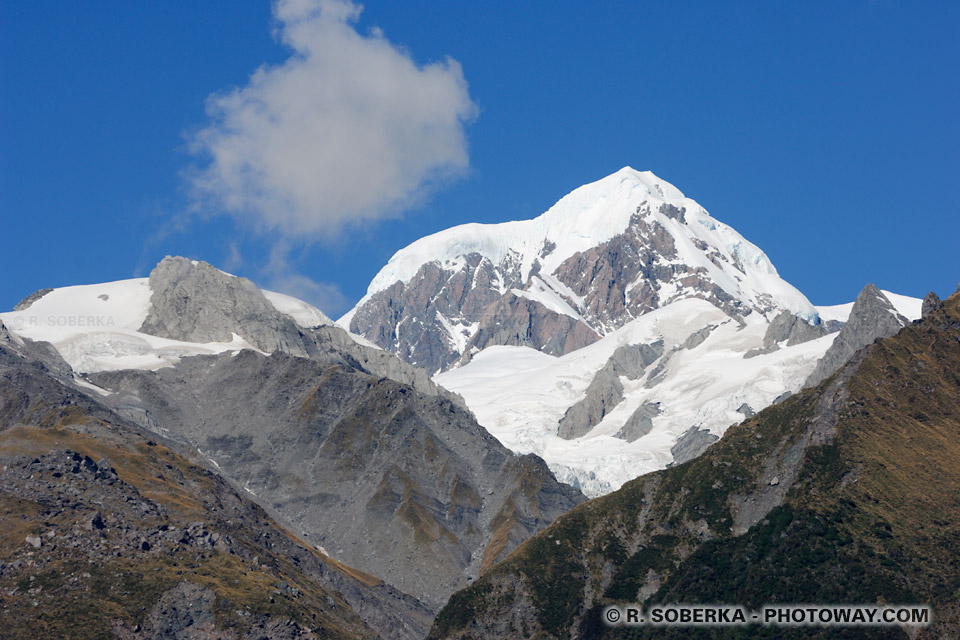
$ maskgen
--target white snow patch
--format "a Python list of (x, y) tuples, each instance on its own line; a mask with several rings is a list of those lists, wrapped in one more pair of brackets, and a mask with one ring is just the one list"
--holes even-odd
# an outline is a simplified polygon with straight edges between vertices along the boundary
[(467, 343), (474, 334), (478, 327), (478, 323), (455, 323), (438, 311), (434, 314), (446, 332), (449, 341), (452, 347), (459, 353), (463, 353)]
[(923, 300), (919, 298), (915, 298), (890, 292), (885, 290), (880, 290), (898, 312), (909, 320), (915, 320), (920, 319)]
[(310, 328), (320, 326), (328, 326), (334, 324), (332, 320), (316, 307), (297, 298), (284, 294), (266, 290), (260, 290), (265, 297), (277, 311), (288, 315), (294, 319), (297, 324), (305, 328)]
[(74, 384), (83, 388), (93, 391), (102, 396), (107, 396), (112, 395), (112, 392), (93, 384), (86, 380), (78, 376), (74, 376), (73, 379)]
[(822, 321), (827, 321), (836, 320), (842, 322), (847, 322), (854, 303), (850, 302), (844, 304), (824, 306), (817, 306), (815, 307)]
[[(624, 482), (644, 473), (662, 468), (672, 461), (671, 446), (694, 424), (721, 436), (729, 426), (745, 419), (737, 410), (745, 402), (758, 412), (785, 391), (797, 392), (837, 334), (746, 360), (741, 356), (751, 348), (761, 345), (768, 322), (757, 314), (749, 315), (743, 328), (710, 303), (699, 299), (683, 299), (644, 315), (586, 347), (557, 358), (523, 347), (492, 346), (480, 352), (467, 365), (435, 376), (434, 380), (451, 391), (461, 394), (482, 425), (512, 451), (540, 454), (560, 479), (579, 486), (588, 496), (597, 496), (619, 488)], [(677, 349), (669, 356), (663, 381), (646, 390), (647, 374), (636, 381), (622, 379), (626, 399), (586, 435), (573, 441), (557, 437), (558, 423), (568, 408), (581, 399), (594, 375), (620, 345), (664, 341), (665, 355), (707, 324), (717, 325), (704, 342), (693, 350)], [(633, 411), (646, 402), (660, 402), (661, 414), (653, 418), (653, 431), (632, 443), (613, 437)], [(649, 366), (649, 373), (660, 361)]]
[(541, 272), (540, 279), (549, 287), (566, 300), (572, 301), (577, 308), (581, 308), (584, 304), (584, 297), (578, 295), (564, 283), (560, 281), (557, 277), (551, 274)]
[(550, 287), (541, 279), (535, 276), (531, 278), (531, 288), (527, 290), (513, 289), (511, 291), (514, 295), (535, 301), (557, 314), (569, 316), (577, 320), (582, 320), (581, 315), (574, 309), (569, 304), (559, 293)]
[[(899, 313), (909, 320), (916, 320), (921, 317), (922, 299), (912, 297), (894, 293), (882, 289), (881, 292)], [(854, 302), (844, 304), (815, 307), (823, 321), (835, 320), (846, 322), (852, 309)]]
[(354, 316), (358, 308), (359, 307), (355, 306), (347, 312), (338, 319), (336, 320), (335, 324), (340, 327), (349, 332), (351, 323)]
[(22, 311), (2, 313), (0, 318), (11, 332), (26, 338), (51, 343), (76, 373), (126, 369), (154, 369), (174, 365), (181, 357), (253, 348), (250, 344), (235, 334), (230, 342), (198, 343), (170, 340), (138, 331), (149, 313), (151, 292), (147, 277), (100, 284), (71, 286), (55, 289)]

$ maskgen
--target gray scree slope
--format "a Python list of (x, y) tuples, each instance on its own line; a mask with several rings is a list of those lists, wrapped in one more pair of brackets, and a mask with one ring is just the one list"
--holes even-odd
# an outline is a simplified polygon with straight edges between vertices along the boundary
[[(148, 436), (172, 444), (141, 429), (105, 405), (101, 396), (75, 384), (70, 368), (48, 343), (23, 340), (11, 335), (0, 321), (0, 433), (19, 425), (49, 426), (50, 416), (61, 416), (58, 428), (78, 432), (95, 441), (108, 442), (118, 451), (144, 444)], [(72, 493), (63, 493), (62, 480), (90, 478), (89, 473), (65, 472), (61, 481), (52, 483), (47, 464), (23, 468), (5, 456), (1, 492), (23, 499), (49, 505), (52, 512), (62, 510), (86, 513), (87, 530), (109, 526), (113, 537), (114, 545), (111, 550), (92, 534), (61, 531), (56, 543), (47, 542), (26, 567), (21, 560), (7, 566), (7, 571), (41, 572), (45, 563), (61, 553), (81, 553), (100, 564), (141, 552), (141, 540), (151, 540), (154, 557), (165, 544), (158, 540), (157, 528), (139, 529), (131, 512), (154, 514), (162, 520), (163, 506), (120, 481), (103, 460), (96, 478), (111, 476), (106, 482), (73, 483)], [(432, 613), (424, 604), (386, 584), (366, 584), (330, 563), (318, 561), (317, 557), (282, 533), (244, 493), (236, 491), (213, 473), (203, 487), (208, 493), (200, 497), (207, 509), (203, 521), (194, 523), (195, 528), (216, 531), (241, 523), (252, 530), (252, 536), (269, 541), (270, 552), (289, 558), (305, 575), (340, 596), (378, 638), (404, 640), (414, 640), (426, 634)], [(258, 552), (228, 542), (229, 552), (250, 559)], [(265, 630), (258, 638), (285, 638), (282, 633)], [(194, 485), (182, 478), (178, 490), (190, 493)], [(51, 451), (44, 461), (63, 461), (63, 455)], [(174, 540), (184, 536), (184, 532), (170, 530), (165, 536)], [(154, 623), (170, 622), (163, 614)], [(84, 468), (98, 469), (91, 459)], [(169, 473), (172, 478), (178, 473), (171, 466)], [(80, 417), (75, 424), (68, 416)]]
[(168, 257), (150, 275), (153, 305), (142, 329), (183, 340), (227, 340), (235, 332), (271, 356), (253, 352), (184, 358), (177, 366), (156, 371), (118, 371), (90, 375), (91, 381), (115, 392), (107, 401), (130, 420), (201, 450), (226, 476), (247, 489), (279, 519), (344, 562), (375, 575), (437, 608), (449, 594), (585, 498), (576, 490), (557, 481), (537, 456), (515, 456), (480, 426), (458, 397), (432, 384), (423, 370), (403, 363), (390, 353), (359, 345), (337, 327), (303, 328), (275, 310), (254, 285), (204, 264)]

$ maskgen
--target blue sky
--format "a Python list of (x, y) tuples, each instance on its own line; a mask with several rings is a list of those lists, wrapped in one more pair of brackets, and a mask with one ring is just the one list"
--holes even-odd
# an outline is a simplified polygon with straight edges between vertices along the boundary
[(167, 253), (203, 259), (265, 285), (309, 298), (334, 317), (348, 309), (392, 253), (425, 234), (467, 221), (495, 222), (536, 216), (572, 189), (626, 166), (654, 171), (767, 252), (782, 275), (818, 305), (851, 301), (866, 282), (906, 295), (951, 294), (959, 278), (960, 199), (957, 176), (960, 165), (959, 3), (852, 0), (796, 3), (752, 2), (366, 2), (362, 9), (332, 1), (320, 17), (312, 0), (171, 2), (73, 0), (4, 4), (0, 11), (0, 205), (3, 218), (0, 308), (7, 309), (35, 289), (143, 276)]

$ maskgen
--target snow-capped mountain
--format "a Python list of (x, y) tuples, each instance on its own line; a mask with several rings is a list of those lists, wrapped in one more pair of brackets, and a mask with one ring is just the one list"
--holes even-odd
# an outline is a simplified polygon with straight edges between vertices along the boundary
[[(52, 344), (76, 373), (126, 369), (155, 369), (174, 364), (185, 356), (218, 353), (256, 347), (235, 333), (226, 331), (220, 338), (199, 342), (161, 337), (141, 330), (151, 309), (151, 291), (148, 278), (136, 278), (98, 284), (72, 286), (42, 291), (33, 299), (24, 300), (12, 312), (0, 313), (0, 319), (20, 336)], [(275, 310), (288, 316), (300, 326), (307, 328), (333, 325), (332, 321), (318, 309), (300, 300), (284, 294), (263, 290), (263, 296)]]
[(397, 252), (371, 282), (366, 296), (338, 323), (435, 374), (489, 345), (521, 345), (559, 356), (599, 339), (646, 313), (680, 299), (695, 297), (707, 300), (738, 319), (757, 311), (764, 316), (786, 310), (815, 323), (816, 310), (800, 292), (781, 279), (765, 254), (730, 227), (712, 218), (703, 208), (672, 185), (649, 172), (639, 172), (627, 167), (605, 178), (574, 190), (543, 214), (531, 220), (488, 225), (465, 224), (428, 236)]
[[(180, 447), (275, 514), (288, 529), (352, 567), (368, 573), (415, 597), (429, 611), (437, 610), (449, 596), (539, 530), (586, 498), (576, 489), (558, 482), (539, 457), (512, 453), (478, 424), (460, 397), (432, 382), (424, 371), (332, 324), (320, 311), (296, 299), (258, 289), (252, 282), (185, 258), (167, 257), (144, 279), (42, 290), (28, 297), (11, 312), (0, 314), (0, 341), (15, 345), (71, 390), (72, 398), (86, 398), (126, 422)], [(0, 401), (0, 410), (42, 401), (42, 387), (19, 390), (14, 403)]]
[[(513, 450), (540, 454), (560, 478), (582, 488), (589, 496), (602, 494), (641, 474), (695, 456), (733, 424), (800, 388), (828, 349), (854, 305), (818, 309), (778, 274), (765, 253), (662, 178), (627, 167), (601, 180), (578, 188), (535, 219), (490, 225), (464, 224), (423, 238), (396, 253), (372, 281), (364, 298), (337, 323), (437, 375), (435, 381), (461, 395), (487, 429)], [(890, 294), (906, 319), (919, 317), (920, 300)]]
[[(437, 375), (435, 381), (462, 396), (482, 424), (511, 450), (535, 453), (545, 459), (558, 478), (581, 488), (589, 496), (602, 495), (638, 476), (696, 456), (730, 427), (786, 396), (800, 390), (839, 334), (835, 332), (792, 344), (789, 337), (770, 343), (771, 324), (755, 313), (740, 321), (704, 300), (691, 298), (670, 303), (637, 319), (588, 346), (557, 358), (526, 347), (490, 346), (465, 365)], [(912, 320), (920, 317), (919, 300), (896, 295), (898, 313)], [(853, 304), (822, 310), (836, 322), (845, 322)], [(858, 326), (883, 327), (881, 315), (864, 314)], [(891, 326), (883, 333), (873, 333), (856, 348), (896, 331)], [(834, 368), (844, 362), (851, 352), (835, 362)], [(885, 299), (896, 294), (881, 292)]]

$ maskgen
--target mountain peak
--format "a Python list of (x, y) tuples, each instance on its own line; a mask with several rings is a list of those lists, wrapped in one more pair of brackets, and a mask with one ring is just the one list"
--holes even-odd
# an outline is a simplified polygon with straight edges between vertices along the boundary
[[(593, 493), (609, 490), (646, 464), (649, 470), (672, 460), (675, 439), (694, 426), (715, 436), (742, 417), (737, 406), (764, 407), (786, 392), (796, 392), (829, 342), (805, 345), (820, 336), (817, 311), (801, 293), (782, 279), (764, 252), (656, 174), (627, 167), (573, 190), (536, 218), (501, 223), (462, 225), (425, 237), (398, 251), (370, 284), (366, 297), (337, 323), (435, 376), (438, 382), (460, 392), (488, 428), (516, 450), (543, 454), (558, 472)], [(622, 384), (616, 354), (622, 345), (630, 352), (659, 343), (664, 347), (647, 367)], [(781, 317), (768, 346), (763, 341), (769, 324)], [(529, 405), (514, 391), (520, 387), (537, 400)], [(574, 455), (565, 438), (583, 438)], [(526, 378), (544, 382), (535, 389), (526, 385)], [(741, 358), (754, 347), (759, 359)]]
[(649, 170), (639, 171), (629, 166), (625, 166), (606, 178), (601, 179), (598, 183), (613, 179), (619, 179), (621, 182), (626, 181), (631, 181), (638, 185), (642, 185), (648, 189), (653, 193), (658, 193), (663, 199), (681, 199), (685, 198), (684, 194), (676, 187), (667, 181), (662, 179)]
[(237, 334), (260, 350), (269, 353), (279, 350), (297, 355), (307, 355), (300, 332), (292, 318), (278, 311), (255, 284), (246, 278), (239, 278), (219, 270), (207, 263), (184, 258), (167, 256), (151, 272), (149, 283), (152, 292), (150, 309), (139, 332), (174, 340), (199, 343), (228, 342)]
[(648, 171), (640, 172), (627, 166), (612, 174), (573, 190), (539, 216), (532, 219), (490, 224), (470, 223), (456, 226), (419, 239), (396, 253), (373, 279), (361, 304), (373, 295), (397, 282), (409, 283), (424, 263), (435, 261), (459, 266), (463, 257), (475, 253), (495, 263), (500, 263), (511, 257), (520, 265), (521, 279), (527, 278), (537, 261), (543, 269), (552, 270), (568, 257), (602, 243), (625, 231), (630, 224), (632, 217), (643, 203), (650, 202), (653, 209), (664, 203), (672, 203), (706, 212), (673, 185)]
[(815, 386), (830, 376), (857, 351), (877, 339), (892, 336), (909, 323), (908, 319), (901, 314), (889, 298), (873, 284), (867, 284), (857, 296), (846, 322), (836, 338), (806, 382), (805, 386)]
[[(521, 285), (536, 272), (552, 273), (571, 257), (601, 246), (628, 231), (641, 214), (655, 226), (662, 227), (679, 241), (680, 259), (695, 269), (703, 270), (733, 299), (751, 298), (744, 286), (775, 301), (778, 305), (810, 321), (816, 321), (816, 311), (803, 295), (782, 280), (766, 254), (730, 227), (714, 219), (695, 201), (686, 197), (678, 188), (649, 171), (641, 172), (627, 166), (614, 173), (573, 190), (537, 218), (492, 224), (470, 223), (453, 227), (422, 238), (398, 251), (372, 280), (363, 299), (341, 319), (341, 324), (350, 324), (355, 311), (373, 296), (398, 282), (408, 284), (426, 263), (438, 263), (446, 270), (457, 270), (463, 266), (465, 257), (474, 254), (497, 265), (507, 262), (516, 267)], [(728, 266), (748, 277), (743, 279)], [(661, 218), (672, 218), (672, 224)]]
[[(501, 323), (515, 315), (518, 325), (497, 333), (507, 343), (533, 347), (556, 356), (617, 329), (640, 315), (679, 299), (694, 297), (706, 299), (732, 316), (742, 317), (755, 311), (765, 316), (785, 310), (815, 324), (818, 312), (800, 292), (781, 279), (767, 255), (732, 228), (715, 219), (673, 185), (650, 172), (626, 168), (573, 190), (536, 218), (492, 224), (463, 224), (425, 237), (398, 251), (372, 280), (363, 299), (338, 323), (434, 373), (466, 355), (465, 349), (482, 348), (471, 341), (495, 313)], [(572, 330), (571, 319), (581, 324), (579, 339), (554, 354), (556, 343), (537, 338), (545, 332), (520, 326), (530, 309), (530, 301), (564, 317), (562, 324)], [(422, 325), (437, 322), (436, 337)], [(399, 300), (404, 290), (411, 290), (411, 300)], [(446, 286), (449, 295), (438, 296)], [(514, 302), (516, 295), (528, 302)]]

